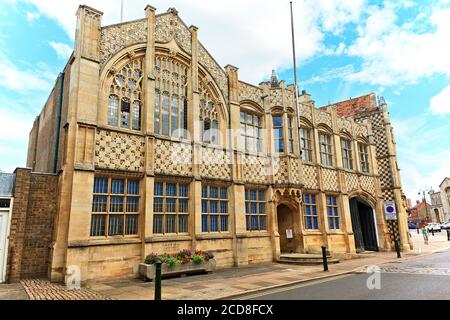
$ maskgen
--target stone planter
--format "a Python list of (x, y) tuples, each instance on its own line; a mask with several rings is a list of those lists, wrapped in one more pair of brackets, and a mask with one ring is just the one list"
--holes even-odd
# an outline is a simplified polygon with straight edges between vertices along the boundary
[[(162, 264), (161, 269), (162, 277), (167, 276), (187, 274), (206, 272), (213, 272), (216, 267), (216, 262), (214, 258), (207, 261), (203, 261), (202, 263), (195, 263), (191, 261), (189, 263), (176, 265), (172, 267), (164, 263)], [(139, 272), (140, 276), (147, 280), (151, 281), (155, 278), (156, 268), (155, 264), (151, 264), (139, 263)]]

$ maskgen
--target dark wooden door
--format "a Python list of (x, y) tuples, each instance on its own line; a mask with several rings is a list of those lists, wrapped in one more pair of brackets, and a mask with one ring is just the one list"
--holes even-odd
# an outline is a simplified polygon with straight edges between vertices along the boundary
[(361, 252), (365, 250), (364, 243), (359, 215), (358, 205), (358, 201), (355, 199), (351, 199), (350, 202), (350, 208), (352, 224), (353, 232), (354, 234), (356, 251)]
[(379, 251), (377, 241), (375, 221), (373, 211), (371, 207), (360, 202), (358, 204), (359, 217), (364, 245), (365, 250), (372, 251)]

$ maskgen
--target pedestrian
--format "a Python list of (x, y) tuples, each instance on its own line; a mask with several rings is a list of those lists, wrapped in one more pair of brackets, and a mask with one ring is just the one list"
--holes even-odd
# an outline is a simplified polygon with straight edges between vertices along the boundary
[(428, 237), (429, 231), (427, 227), (424, 227), (422, 230), (423, 235), (424, 239), (424, 242), (427, 246), (428, 244)]

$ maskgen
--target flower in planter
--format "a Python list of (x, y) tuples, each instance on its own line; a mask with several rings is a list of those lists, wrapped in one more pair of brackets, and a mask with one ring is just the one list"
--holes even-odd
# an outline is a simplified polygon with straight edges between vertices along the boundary
[(195, 263), (198, 264), (202, 263), (205, 259), (204, 260), (204, 256), (196, 254), (194, 254), (191, 256), (191, 260)]
[(164, 262), (165, 263), (170, 267), (173, 267), (177, 265), (178, 263), (178, 261), (176, 257), (169, 255), (165, 257)]

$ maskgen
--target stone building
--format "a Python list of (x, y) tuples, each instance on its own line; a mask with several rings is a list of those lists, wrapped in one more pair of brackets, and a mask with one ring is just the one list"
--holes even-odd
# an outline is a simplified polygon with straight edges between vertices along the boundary
[[(408, 250), (407, 219), (401, 196), (401, 184), (393, 135), (386, 103), (377, 100), (374, 94), (318, 109), (308, 93), (301, 92), (297, 111), (294, 87), (276, 79), (255, 86), (239, 80), (238, 68), (228, 65), (222, 69), (198, 39), (196, 26), (185, 26), (174, 8), (158, 15), (150, 5), (145, 8), (146, 18), (102, 27), (102, 12), (86, 6), (80, 6), (77, 15), (77, 25), (74, 51), (31, 131), (27, 166), (36, 172), (56, 173), (58, 177), (57, 213), (49, 261), (49, 274), (52, 280), (63, 280), (72, 266), (80, 267), (82, 280), (134, 275), (138, 265), (147, 254), (168, 252), (188, 248), (214, 251), (219, 267), (239, 266), (276, 261), (282, 252), (317, 253), (324, 244), (332, 254), (353, 254), (366, 250), (392, 250), (392, 239), (398, 239), (404, 250)], [(395, 200), (399, 223), (384, 221), (383, 200)]]
[(441, 183), (439, 186), (440, 189), (441, 199), (443, 207), (443, 212), (444, 220), (446, 221), (450, 221), (450, 178), (446, 177)]
[(430, 192), (431, 208), (430, 206), (432, 221), (434, 223), (441, 223), (447, 221), (444, 217), (444, 209), (442, 200), (441, 196), (441, 192), (436, 192), (432, 191), (434, 192)]
[(426, 224), (434, 222), (430, 204), (424, 199), (421, 200), (423, 201), (416, 200), (416, 205), (409, 209), (409, 221), (412, 222), (421, 227), (425, 226)]

